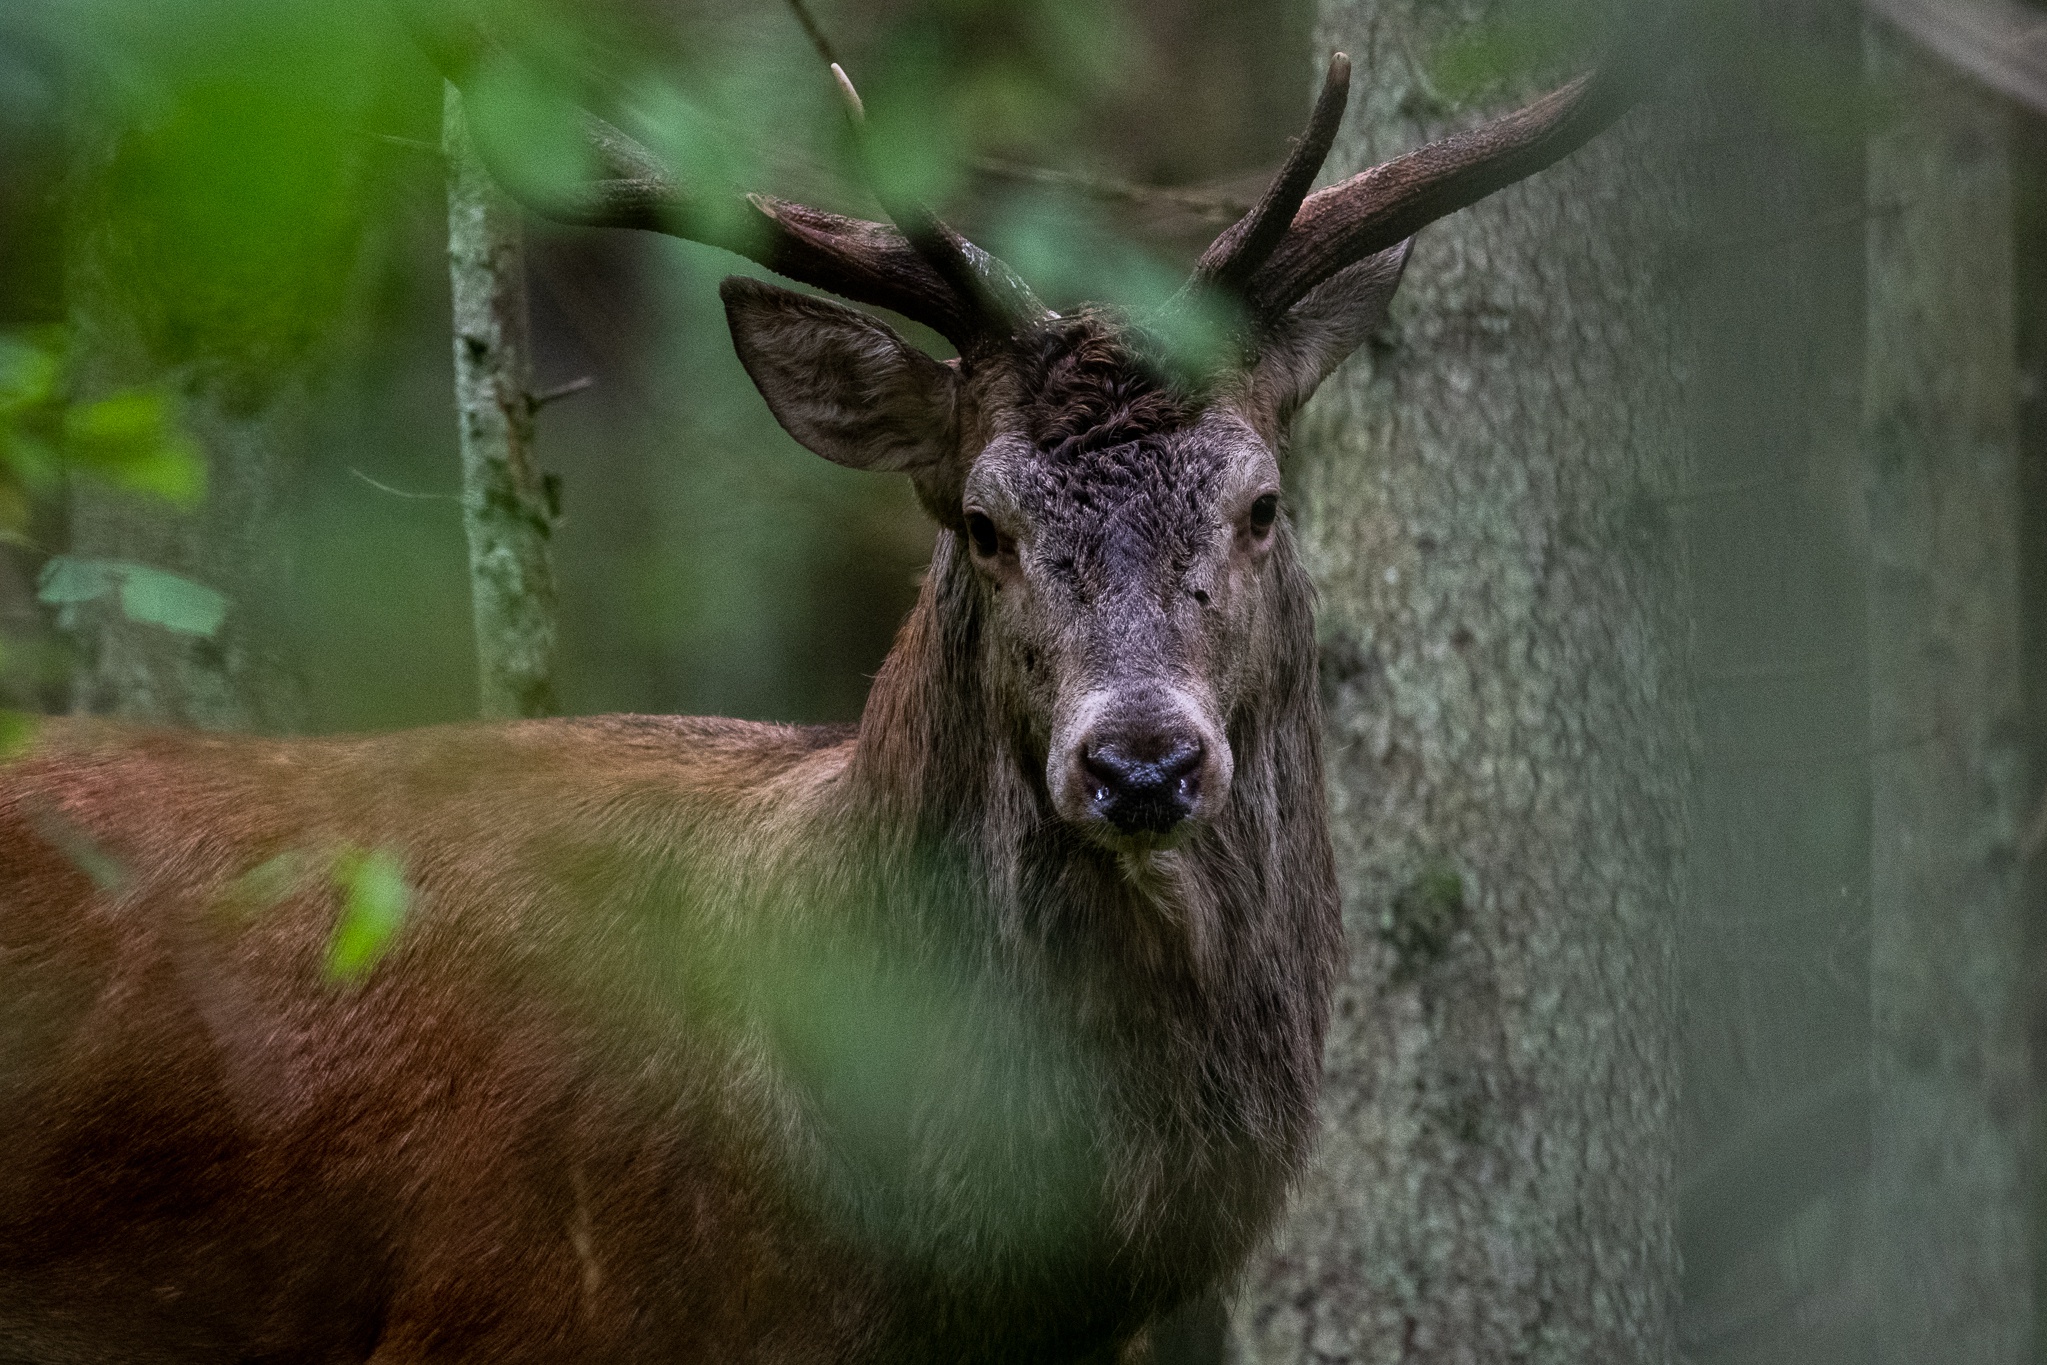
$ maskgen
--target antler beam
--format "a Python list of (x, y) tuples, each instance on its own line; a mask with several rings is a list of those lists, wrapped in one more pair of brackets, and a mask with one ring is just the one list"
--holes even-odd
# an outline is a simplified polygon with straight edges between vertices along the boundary
[(1215, 241), (1195, 270), (1196, 284), (1229, 289), (1243, 299), (1255, 317), (1274, 318), (1331, 276), (1414, 235), (1422, 228), (1562, 159), (1624, 115), (1645, 92), (1656, 67), (1638, 59), (1643, 48), (1661, 39), (1658, 35), (1633, 42), (1598, 69), (1507, 115), (1400, 156), (1312, 194), (1305, 194), (1328, 152), (1343, 113), (1349, 76), (1349, 59), (1336, 53), (1306, 132), (1260, 205)]

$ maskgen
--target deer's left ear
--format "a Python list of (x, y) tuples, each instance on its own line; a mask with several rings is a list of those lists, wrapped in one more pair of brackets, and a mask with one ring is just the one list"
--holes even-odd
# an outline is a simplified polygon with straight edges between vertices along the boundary
[(1291, 308), (1269, 330), (1251, 373), (1255, 400), (1283, 426), (1316, 389), (1382, 323), (1402, 277), (1413, 238), (1352, 265), (1320, 284)]
[(943, 465), (956, 446), (958, 378), (955, 370), (919, 351), (883, 323), (853, 309), (736, 275), (721, 282), (720, 291), (738, 357), (781, 425), (802, 445), (835, 463), (859, 469), (907, 473), (922, 479)]

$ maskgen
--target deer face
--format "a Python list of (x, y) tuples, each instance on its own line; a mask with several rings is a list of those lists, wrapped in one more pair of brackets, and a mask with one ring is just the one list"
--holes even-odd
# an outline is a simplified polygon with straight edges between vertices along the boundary
[(1269, 560), (1282, 536), (1278, 463), (1271, 447), (1231, 405), (1178, 395), (1095, 320), (1085, 318), (1035, 334), (1011, 359), (1007, 388), (1014, 398), (991, 413), (990, 438), (961, 449), (958, 537), (985, 601), (984, 668), (1045, 755), (1044, 786), (1058, 815), (1112, 847), (1170, 845), (1225, 804), (1234, 767), (1228, 721), (1262, 673), (1275, 634), (1258, 630), (1268, 610)]
[(1225, 807), (1234, 770), (1230, 720), (1273, 676), (1279, 639), (1275, 582), (1293, 554), (1281, 493), (1277, 435), (1290, 411), (1381, 315), (1398, 277), (1403, 251), (1346, 280), (1341, 297), (1297, 309), (1290, 327), (1267, 336), (1259, 361), (1191, 388), (1162, 379), (1139, 334), (1096, 312), (1045, 320), (965, 362), (935, 362), (866, 314), (748, 280), (728, 280), (723, 291), (739, 355), (780, 421), (803, 444), (838, 463), (907, 473), (951, 538), (940, 554), (970, 573), (980, 600), (983, 689), (1004, 724), (1029, 735), (1043, 760), (1043, 787), (1059, 817), (1118, 852), (1171, 846)]

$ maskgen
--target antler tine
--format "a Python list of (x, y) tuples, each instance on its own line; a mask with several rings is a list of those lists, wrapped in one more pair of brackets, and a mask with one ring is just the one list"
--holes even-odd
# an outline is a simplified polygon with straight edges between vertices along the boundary
[(869, 185), (889, 217), (911, 246), (969, 305), (982, 324), (982, 337), (1009, 336), (1033, 323), (1055, 316), (1013, 271), (951, 229), (919, 200), (898, 197), (883, 190), (881, 177), (875, 175), (865, 141), (866, 124), (864, 103), (842, 66), (834, 61), (830, 67), (856, 136)]
[(1351, 62), (1346, 53), (1334, 52), (1306, 129), (1291, 151), (1286, 162), (1258, 204), (1211, 245), (1194, 268), (1197, 283), (1238, 292), (1281, 243), (1327, 157), (1346, 108), (1351, 77)]
[[(886, 308), (931, 327), (964, 350), (989, 336), (991, 316), (979, 292), (963, 292), (955, 278), (935, 267), (929, 250), (913, 243), (902, 228), (846, 217), (760, 194), (737, 195), (734, 203), (686, 186), (642, 144), (599, 117), (579, 110), (585, 140), (600, 175), (567, 198), (538, 191), (511, 172), (484, 129), (471, 129), (479, 151), (500, 186), (538, 216), (569, 225), (646, 230), (722, 247), (786, 277), (858, 302)], [(440, 33), (421, 26), (413, 35), (449, 79), (462, 86), (482, 60), (503, 50), (478, 27)], [(1030, 293), (1008, 270), (962, 241), (961, 246), (972, 271), (982, 277), (1006, 276), (1014, 287), (988, 291), (1006, 299)]]
[(1591, 72), (1521, 108), (1478, 127), (1425, 146), (1309, 195), (1267, 260), (1250, 276), (1242, 292), (1256, 315), (1273, 318), (1340, 270), (1409, 238), (1426, 225), (1541, 170), (1571, 153), (1625, 114), (1645, 92), (1655, 72), (1637, 59), (1645, 42), (1636, 41)]

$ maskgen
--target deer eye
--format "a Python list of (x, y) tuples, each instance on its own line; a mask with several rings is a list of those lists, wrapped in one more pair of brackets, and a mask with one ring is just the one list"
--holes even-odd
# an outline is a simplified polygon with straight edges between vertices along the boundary
[(1001, 538), (991, 518), (978, 509), (969, 509), (966, 514), (966, 523), (969, 536), (976, 554), (984, 558), (995, 556), (1001, 547)]
[(1277, 518), (1279, 497), (1277, 493), (1268, 493), (1256, 499), (1251, 505), (1247, 514), (1247, 524), (1253, 534), (1261, 537), (1270, 532)]

